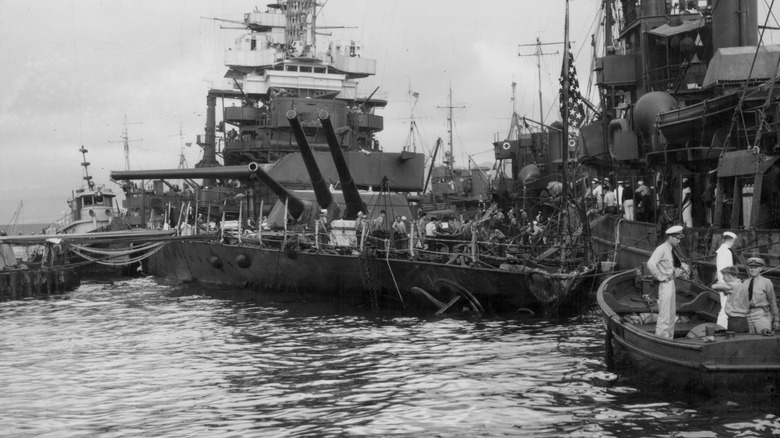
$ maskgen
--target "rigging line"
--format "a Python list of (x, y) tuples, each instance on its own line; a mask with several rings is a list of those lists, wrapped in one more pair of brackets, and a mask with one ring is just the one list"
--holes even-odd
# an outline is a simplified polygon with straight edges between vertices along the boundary
[[(596, 52), (596, 48), (601, 46), (602, 32), (597, 32), (600, 27), (604, 19), (604, 13), (603, 8), (600, 8), (594, 20), (594, 26), (597, 28), (591, 34), (595, 36), (592, 41), (593, 52), (591, 57), (587, 88), (587, 98), (590, 100), (592, 96), (593, 82), (596, 60), (597, 56)], [(593, 30), (593, 25), (590, 29)]]
[(780, 24), (775, 16), (773, 10), (772, 12), (772, 7), (768, 4), (767, 0), (764, 0), (765, 7), (766, 5), (767, 7), (769, 12), (768, 12), (772, 17), (773, 18), (776, 25), (779, 26), (780, 26)]
[[(406, 305), (404, 301), (399, 288), (389, 261), (389, 258), (390, 250), (388, 249), (385, 251), (386, 255), (385, 259), (388, 266), (388, 269), (390, 273), (397, 291), (400, 300), (404, 307), (406, 307)], [(385, 239), (385, 247), (389, 249), (389, 240)]]

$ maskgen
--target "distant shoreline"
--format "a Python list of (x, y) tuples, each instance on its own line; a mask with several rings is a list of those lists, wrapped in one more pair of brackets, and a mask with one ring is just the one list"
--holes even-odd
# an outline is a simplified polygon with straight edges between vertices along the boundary
[(42, 234), (42, 230), (49, 226), (51, 223), (34, 223), (32, 224), (17, 224), (14, 231), (12, 232), (13, 225), (0, 225), (0, 231), (5, 231), (9, 235), (16, 234), (29, 235), (33, 233), (38, 234)]

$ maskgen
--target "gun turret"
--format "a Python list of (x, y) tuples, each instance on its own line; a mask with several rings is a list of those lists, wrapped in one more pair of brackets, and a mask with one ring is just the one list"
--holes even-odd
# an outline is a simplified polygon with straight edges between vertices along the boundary
[(250, 172), (255, 175), (278, 196), (281, 201), (288, 203), (288, 213), (297, 220), (305, 210), (305, 202), (294, 195), (264, 171), (258, 163), (252, 162), (245, 168)]
[(297, 141), (306, 168), (313, 186), (314, 191), (319, 205), (322, 209), (328, 209), (331, 205), (333, 201), (329, 188), (323, 177), (314, 157), (314, 154), (309, 144), (300, 122), (297, 118), (297, 112), (294, 110), (289, 110), (286, 115)]
[(352, 176), (339, 143), (336, 133), (329, 116), (327, 112), (323, 111), (319, 113), (319, 118), (324, 130), (325, 134), (334, 163), (340, 179), (342, 191), (346, 205), (346, 210), (344, 219), (350, 220), (354, 220), (359, 212), (364, 210), (364, 204)]

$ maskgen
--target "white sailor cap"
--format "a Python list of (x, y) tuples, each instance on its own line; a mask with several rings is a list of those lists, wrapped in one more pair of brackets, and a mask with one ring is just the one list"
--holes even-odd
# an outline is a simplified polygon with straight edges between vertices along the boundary
[(727, 231), (723, 233), (723, 237), (726, 238), (736, 239), (737, 236), (732, 232), (728, 231)]
[(668, 235), (671, 235), (682, 234), (683, 230), (683, 226), (676, 225), (667, 229), (665, 233)]
[(747, 258), (746, 264), (753, 267), (758, 266), (762, 267), (765, 265), (765, 261), (762, 258), (758, 257), (752, 257), (748, 259)]

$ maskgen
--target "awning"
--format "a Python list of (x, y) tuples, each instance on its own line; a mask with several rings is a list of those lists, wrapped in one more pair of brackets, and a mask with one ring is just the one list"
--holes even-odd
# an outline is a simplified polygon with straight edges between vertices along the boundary
[(683, 21), (681, 24), (672, 26), (668, 24), (665, 24), (649, 31), (648, 33), (666, 38), (683, 33), (697, 30), (705, 25), (705, 20), (702, 18), (693, 20)]
[(741, 150), (732, 152), (725, 153), (717, 171), (718, 177), (728, 177), (749, 175), (753, 175), (757, 173), (764, 174), (780, 157), (775, 156), (763, 158), (746, 150)]

